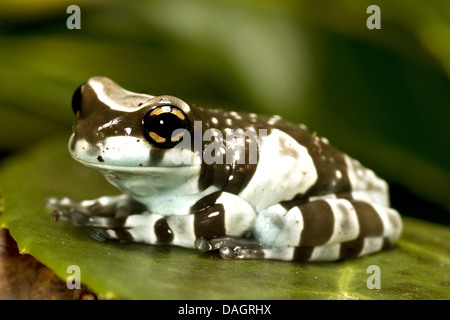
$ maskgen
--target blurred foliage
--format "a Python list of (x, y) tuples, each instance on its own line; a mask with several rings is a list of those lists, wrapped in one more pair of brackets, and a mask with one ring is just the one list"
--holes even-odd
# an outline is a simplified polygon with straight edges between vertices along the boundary
[(270, 114), (277, 113), (294, 122), (303, 122), (313, 131), (328, 138), (334, 144), (390, 180), (433, 202), (450, 209), (450, 150), (447, 146), (450, 133), (447, 123), (450, 118), (450, 4), (446, 1), (377, 1), (381, 10), (381, 30), (369, 30), (366, 26), (368, 1), (203, 1), (199, 0), (105, 1), (80, 1), (82, 30), (69, 30), (66, 26), (68, 0), (8, 1), (0, 3), (0, 150), (7, 152), (27, 147), (46, 137), (56, 134), (69, 134), (73, 118), (70, 107), (70, 97), (76, 87), (94, 74), (108, 76), (129, 90), (174, 95), (203, 106), (237, 109)]
[[(108, 76), (128, 90), (156, 94), (171, 94), (198, 105), (281, 115), (293, 122), (301, 122), (393, 183), (400, 185), (430, 202), (420, 214), (422, 218), (430, 217), (433, 203), (450, 210), (450, 150), (448, 143), (450, 136), (450, 2), (443, 0), (379, 0), (375, 3), (364, 0), (287, 0), (283, 1), (255, 0), (196, 0), (76, 1), (81, 9), (81, 30), (68, 30), (66, 8), (74, 2), (62, 0), (1, 0), (0, 8), (0, 154), (21, 153), (0, 168), (0, 190), (3, 196), (4, 211), (1, 217), (20, 247), (50, 266), (62, 279), (68, 260), (67, 249), (84, 263), (88, 283), (105, 296), (152, 297), (166, 298), (178, 292), (178, 297), (218, 297), (235, 298), (240, 297), (243, 282), (253, 287), (258, 280), (254, 298), (274, 297), (257, 294), (267, 292), (282, 298), (317, 297), (317, 283), (309, 276), (316, 273), (321, 279), (321, 298), (378, 297), (360, 289), (361, 282), (348, 283), (349, 275), (363, 273), (362, 265), (385, 263), (391, 271), (387, 278), (392, 290), (382, 291), (378, 298), (445, 298), (448, 281), (442, 278), (448, 265), (448, 228), (405, 220), (405, 234), (400, 243), (401, 250), (368, 257), (361, 261), (330, 266), (250, 262), (240, 266), (189, 250), (134, 246), (126, 256), (119, 246), (99, 244), (89, 240), (82, 231), (67, 224), (51, 226), (41, 202), (45, 196), (83, 197), (104, 190), (106, 183), (90, 171), (62, 156), (74, 119), (70, 105), (71, 96), (76, 87), (93, 75)], [(120, 291), (127, 277), (130, 258), (137, 262), (133, 267), (143, 281), (133, 292)], [(366, 27), (367, 7), (376, 3), (381, 9), (381, 30), (370, 30)], [(402, 204), (401, 213), (407, 215), (416, 210), (415, 200), (408, 196), (398, 199), (393, 199)], [(58, 134), (58, 143), (42, 144), (37, 142)], [(210, 276), (211, 264), (220, 268), (218, 279)], [(114, 275), (102, 278), (104, 261)], [(183, 286), (170, 284), (169, 277), (184, 279)], [(39, 227), (47, 236), (41, 238), (32, 231)], [(146, 291), (149, 285), (157, 287), (159, 294)], [(220, 296), (215, 293), (217, 282), (223, 289)], [(194, 278), (182, 273), (186, 270), (197, 274)], [(84, 182), (73, 182), (77, 172)], [(261, 276), (244, 280), (247, 273)], [(156, 275), (149, 278), (148, 267)], [(405, 270), (411, 266), (417, 266), (416, 270)], [(307, 284), (299, 291), (299, 283)]]

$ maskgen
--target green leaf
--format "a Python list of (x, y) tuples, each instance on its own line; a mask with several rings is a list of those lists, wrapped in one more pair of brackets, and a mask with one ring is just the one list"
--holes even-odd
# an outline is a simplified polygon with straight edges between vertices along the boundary
[[(30, 254), (53, 270), (64, 281), (71, 273), (67, 274), (68, 265), (78, 265), (81, 271), (81, 281), (101, 297), (106, 298), (151, 299), (450, 299), (450, 246), (450, 228), (408, 218), (404, 218), (404, 233), (396, 248), (362, 258), (333, 263), (296, 263), (273, 261), (231, 261), (221, 259), (217, 253), (200, 253), (195, 250), (166, 246), (155, 246), (139, 244), (122, 244), (114, 242), (98, 242), (90, 238), (88, 230), (63, 221), (55, 222), (50, 219), (51, 210), (45, 207), (45, 198), (52, 196), (60, 197), (67, 196), (79, 200), (117, 193), (98, 173), (77, 163), (71, 159), (67, 151), (67, 137), (64, 135), (38, 145), (25, 153), (11, 157), (0, 169), (2, 204), (0, 218), (0, 225), (9, 229), (21, 252)], [(371, 274), (366, 271), (370, 265), (379, 266), (381, 274), (381, 289), (368, 289), (367, 281)]]

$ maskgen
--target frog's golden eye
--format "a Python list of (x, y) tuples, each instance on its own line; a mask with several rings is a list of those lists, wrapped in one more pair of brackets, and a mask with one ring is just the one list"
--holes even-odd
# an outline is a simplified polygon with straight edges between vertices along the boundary
[(184, 133), (182, 132), (173, 136), (173, 132), (178, 129), (189, 130), (189, 121), (183, 111), (177, 107), (169, 106), (159, 106), (146, 113), (143, 119), (143, 126), (145, 135), (148, 141), (162, 148), (169, 148), (174, 146), (182, 140)]
[(73, 112), (76, 116), (79, 119), (81, 115), (81, 109), (82, 93), (83, 85), (80, 85), (76, 90), (73, 95), (72, 98), (72, 108)]

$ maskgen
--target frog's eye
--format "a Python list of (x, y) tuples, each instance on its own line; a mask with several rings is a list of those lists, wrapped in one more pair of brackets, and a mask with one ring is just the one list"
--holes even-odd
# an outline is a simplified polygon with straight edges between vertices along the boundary
[(169, 148), (174, 146), (181, 141), (183, 137), (183, 133), (172, 136), (173, 132), (178, 129), (182, 129), (189, 130), (189, 122), (184, 112), (179, 108), (171, 106), (159, 106), (147, 112), (143, 119), (143, 125), (146, 138), (152, 143), (162, 148)]
[(72, 98), (72, 108), (73, 112), (79, 120), (81, 113), (81, 109), (82, 93), (82, 89), (83, 85), (80, 85), (76, 90), (73, 95)]

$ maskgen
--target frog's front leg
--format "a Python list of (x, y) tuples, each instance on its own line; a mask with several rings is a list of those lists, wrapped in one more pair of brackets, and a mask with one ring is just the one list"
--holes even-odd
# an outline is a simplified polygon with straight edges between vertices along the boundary
[[(154, 244), (169, 244), (191, 248), (196, 248), (196, 240), (201, 239), (205, 241), (218, 237), (229, 237), (233, 239), (241, 239), (250, 236), (256, 217), (256, 213), (252, 206), (238, 196), (224, 192), (216, 192), (198, 200), (191, 208), (189, 214), (179, 215), (162, 215), (146, 211), (139, 214), (134, 214), (124, 217), (112, 217), (87, 216), (78, 219), (77, 224), (93, 228), (93, 237), (97, 240), (113, 240), (139, 242)], [(207, 248), (203, 246), (200, 250), (205, 251), (217, 249), (212, 247)]]
[(125, 194), (114, 196), (104, 196), (93, 200), (75, 201), (69, 198), (56, 198), (52, 197), (47, 199), (47, 206), (55, 210), (50, 217), (54, 220), (70, 220), (76, 225), (86, 225), (104, 227), (108, 227), (121, 226), (125, 217), (133, 213), (145, 211), (145, 206), (144, 206)]

